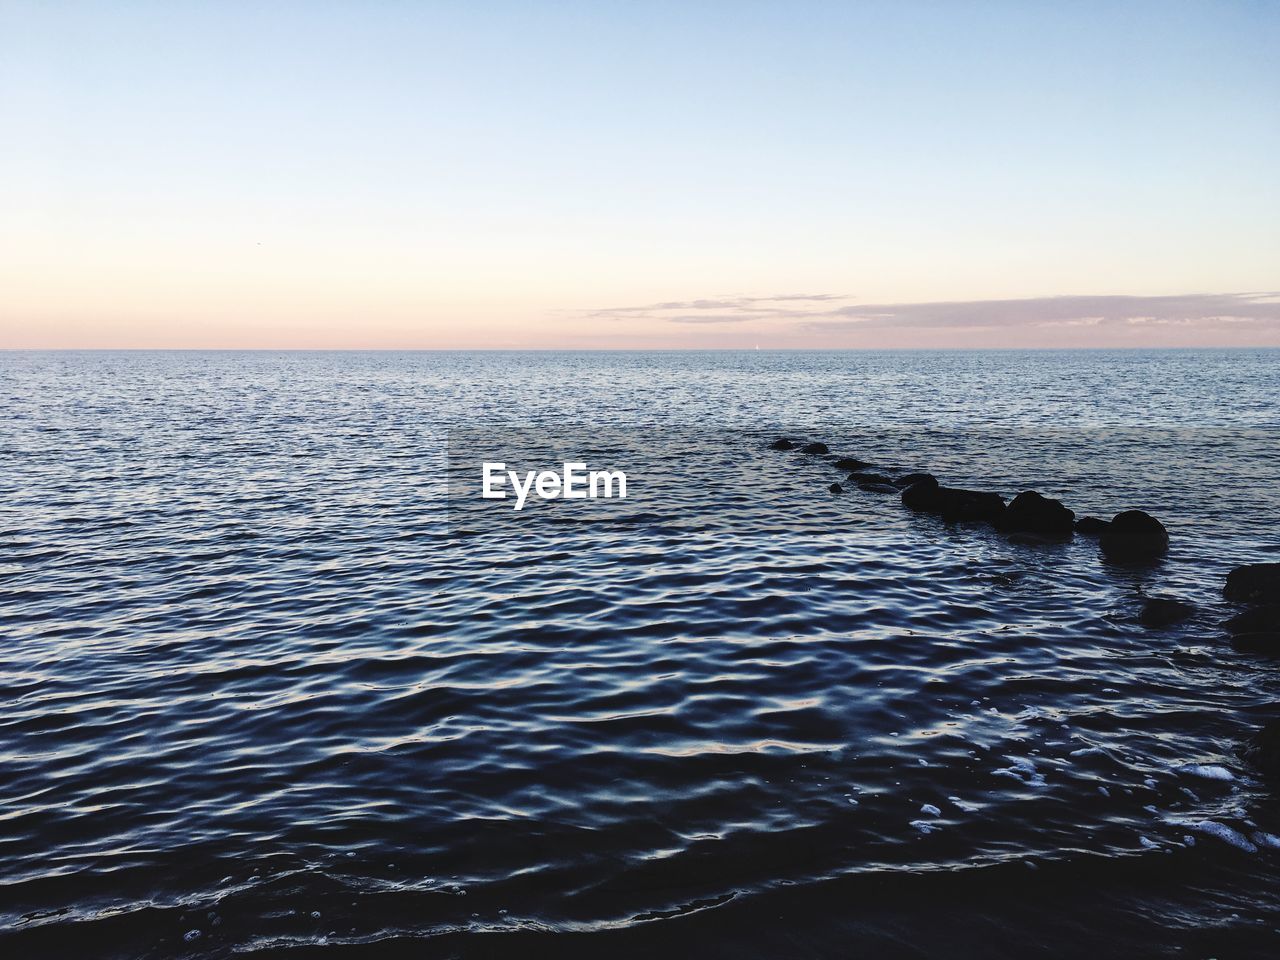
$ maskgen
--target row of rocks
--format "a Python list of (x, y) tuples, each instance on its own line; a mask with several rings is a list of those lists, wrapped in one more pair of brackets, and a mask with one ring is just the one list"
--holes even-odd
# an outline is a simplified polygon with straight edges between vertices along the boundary
[(1280, 654), (1280, 563), (1265, 563), (1239, 567), (1231, 571), (1227, 578), (1223, 591), (1224, 599), (1236, 605), (1240, 612), (1225, 622), (1225, 626), (1232, 639), (1233, 645), (1242, 650)]
[[(1265, 563), (1237, 567), (1229, 573), (1223, 591), (1224, 599), (1236, 605), (1240, 611), (1224, 624), (1232, 639), (1233, 646), (1244, 651), (1280, 655), (1280, 563)], [(1243, 757), (1274, 783), (1280, 784), (1280, 716), (1265, 724), (1244, 746)]]
[[(949, 522), (986, 522), (1010, 536), (1056, 540), (1067, 540), (1075, 533), (1098, 537), (1100, 549), (1109, 558), (1123, 562), (1151, 561), (1166, 553), (1169, 543), (1168, 532), (1157, 519), (1140, 510), (1123, 511), (1109, 521), (1087, 516), (1076, 519), (1074, 512), (1058, 501), (1033, 491), (1024, 491), (1008, 502), (998, 493), (942, 486), (933, 474), (917, 472), (895, 477), (869, 471), (870, 463), (856, 458), (844, 457), (833, 461), (834, 468), (850, 471), (845, 482), (867, 492), (900, 494), (903, 504), (914, 511), (937, 515)], [(824, 442), (803, 443), (789, 438), (778, 438), (770, 448), (781, 451), (798, 450), (806, 455), (826, 455), (831, 452)], [(827, 488), (833, 493), (842, 493), (847, 487), (838, 482)]]
[[(1008, 503), (997, 493), (945, 487), (929, 473), (912, 473), (894, 477), (868, 470), (873, 464), (848, 456), (834, 461), (835, 468), (850, 471), (846, 482), (868, 492), (898, 493), (908, 509), (939, 516), (945, 520), (986, 522), (1008, 535), (1065, 541), (1075, 533), (1098, 538), (1104, 556), (1122, 562), (1154, 561), (1168, 550), (1168, 532), (1157, 519), (1139, 509), (1121, 512), (1109, 521), (1089, 516), (1076, 518), (1074, 512), (1058, 501), (1029, 490), (1019, 494)], [(1237, 606), (1237, 612), (1223, 623), (1235, 648), (1280, 656), (1280, 562), (1241, 566), (1230, 571), (1223, 589), (1223, 599)], [(1276, 717), (1245, 743), (1243, 756), (1269, 778), (1280, 783), (1280, 717)], [(1177, 597), (1146, 597), (1137, 620), (1147, 627), (1162, 628), (1188, 620), (1198, 612), (1195, 604)], [(803, 444), (783, 437), (772, 444), (774, 450), (794, 450), (813, 455), (827, 455), (830, 449), (820, 441)], [(834, 482), (829, 491), (840, 494), (846, 487)]]

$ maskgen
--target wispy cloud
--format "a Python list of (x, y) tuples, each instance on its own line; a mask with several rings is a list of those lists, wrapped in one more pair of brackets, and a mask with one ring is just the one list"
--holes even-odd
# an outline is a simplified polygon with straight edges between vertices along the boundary
[(756, 319), (777, 318), (806, 318), (823, 314), (818, 305), (832, 303), (843, 303), (851, 300), (847, 295), (794, 293), (769, 296), (738, 296), (662, 302), (633, 306), (603, 308), (585, 311), (588, 318), (604, 320), (637, 319), (655, 319), (678, 323), (700, 324), (705, 323), (740, 323)]
[(869, 327), (975, 329), (1022, 327), (1106, 326), (1124, 324), (1217, 326), (1224, 323), (1269, 326), (1280, 323), (1280, 293), (1191, 294), (1166, 296), (1064, 296), (1016, 299), (884, 304), (848, 304), (826, 311), (812, 313), (802, 324), (809, 330), (832, 330)]
[(1061, 296), (992, 300), (884, 303), (862, 304), (843, 294), (798, 294), (721, 297), (587, 310), (584, 315), (597, 320), (644, 320), (686, 325), (716, 325), (767, 322), (772, 329), (831, 333), (877, 329), (972, 331), (1115, 327), (1274, 328), (1280, 325), (1280, 292), (1259, 292), (1154, 296)]

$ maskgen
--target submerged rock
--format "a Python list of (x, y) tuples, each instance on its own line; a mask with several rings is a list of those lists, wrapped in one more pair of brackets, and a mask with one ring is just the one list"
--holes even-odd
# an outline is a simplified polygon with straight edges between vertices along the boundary
[(925, 472), (914, 472), (898, 477), (892, 481), (893, 485), (901, 489), (908, 487), (917, 482), (931, 480), (935, 479), (932, 474)]
[(1139, 509), (1117, 513), (1100, 537), (1100, 547), (1104, 555), (1110, 559), (1125, 562), (1137, 562), (1153, 560), (1166, 553), (1169, 543), (1169, 538), (1166, 529), (1157, 519)]
[(1251, 603), (1258, 603), (1266, 601), (1280, 601), (1280, 563), (1262, 563), (1238, 567), (1229, 572), (1223, 592), (1225, 599), (1236, 602)]
[(933, 476), (913, 484), (902, 491), (901, 496), (903, 504), (912, 510), (939, 515), (949, 521), (961, 521), (972, 520), (996, 522), (1005, 509), (1005, 502), (999, 494), (942, 487)]
[(1270, 779), (1280, 780), (1280, 717), (1269, 721), (1245, 744), (1242, 754), (1249, 763)]
[(837, 460), (833, 465), (836, 469), (853, 471), (860, 470), (870, 466), (870, 463), (854, 458), (845, 457)]
[(1011, 586), (1021, 580), (1025, 576), (1024, 571), (1014, 571), (995, 573), (987, 575), (988, 579), (997, 584), (1003, 586)]
[(859, 489), (865, 492), (884, 493), (888, 493), (895, 494), (899, 492), (897, 488), (889, 484), (863, 481), (858, 483)]
[(1231, 641), (1233, 646), (1242, 651), (1272, 655), (1280, 655), (1280, 604), (1266, 604), (1249, 609), (1227, 621), (1225, 627), (1232, 636)]
[(1252, 633), (1274, 631), (1280, 633), (1280, 603), (1273, 603), (1255, 607), (1236, 616), (1227, 621), (1225, 625), (1229, 632), (1235, 634)]
[(1194, 616), (1197, 607), (1192, 603), (1171, 597), (1152, 597), (1145, 600), (1138, 618), (1140, 623), (1146, 626), (1160, 628), (1182, 622)]
[(1084, 516), (1075, 521), (1074, 528), (1076, 532), (1086, 536), (1099, 536), (1107, 530), (1110, 526), (1110, 522), (1102, 519), (1090, 516)]
[(844, 488), (838, 483), (833, 483), (828, 487), (829, 492), (835, 494), (842, 493)]
[(868, 472), (854, 472), (849, 475), (848, 480), (860, 485), (864, 483), (869, 484), (875, 484), (892, 485), (892, 480), (886, 476), (880, 474)]
[(1241, 652), (1270, 657), (1280, 656), (1280, 632), (1251, 632), (1232, 635), (1230, 639), (1231, 646)]
[(812, 442), (801, 448), (801, 452), (807, 454), (825, 454), (830, 451), (826, 444), (819, 442)]
[(1000, 518), (999, 529), (1010, 532), (1031, 533), (1047, 537), (1066, 539), (1071, 537), (1073, 530), (1074, 513), (1057, 500), (1045, 497), (1035, 491), (1026, 491), (1017, 495), (1006, 508)]
[(779, 438), (773, 442), (770, 446), (771, 449), (779, 451), (788, 451), (793, 449), (797, 446), (794, 442), (786, 438)]

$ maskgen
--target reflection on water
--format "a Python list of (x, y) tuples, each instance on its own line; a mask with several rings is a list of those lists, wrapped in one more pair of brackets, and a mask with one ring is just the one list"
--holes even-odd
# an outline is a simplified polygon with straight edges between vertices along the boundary
[[(0, 938), (16, 956), (75, 949), (125, 956), (355, 948), (385, 952), (647, 954), (699, 944), (739, 955), (844, 955), (849, 947), (992, 955), (994, 937), (1016, 957), (1045, 942), (1105, 952), (1273, 948), (1277, 923), (1280, 811), (1235, 755), (1239, 739), (1275, 708), (1280, 665), (1232, 651), (1220, 638), (1222, 577), (1232, 565), (1276, 557), (1276, 351), (1147, 353), (341, 354), (7, 354), (0, 358), (1, 427), (0, 602), (6, 642), (0, 650)], [(1105, 564), (1092, 540), (1033, 547), (906, 512), (893, 495), (825, 490), (840, 474), (821, 458), (766, 449), (778, 433), (824, 439), (835, 453), (1009, 494), (1032, 487), (1095, 516), (1141, 506), (1165, 520), (1175, 544), (1163, 564), (1134, 570)], [(604, 517), (562, 501), (517, 517), (451, 490), (446, 454), (553, 436), (617, 454), (651, 487)], [(1171, 593), (1199, 604), (1192, 622), (1155, 632), (1134, 620), (1142, 593)]]

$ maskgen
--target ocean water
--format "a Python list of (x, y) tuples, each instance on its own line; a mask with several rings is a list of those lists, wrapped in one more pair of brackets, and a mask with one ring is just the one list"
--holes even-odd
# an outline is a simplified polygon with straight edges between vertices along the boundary
[[(1280, 661), (1233, 650), (1223, 632), (1222, 582), (1231, 566), (1280, 558), (1280, 351), (564, 353), (0, 353), (0, 948), (6, 956), (683, 956), (1269, 956), (1280, 950), (1280, 801), (1238, 756), (1241, 742), (1280, 709)], [(829, 491), (835, 455), (859, 457), (883, 472), (929, 469), (947, 484), (1056, 496), (1082, 516), (1144, 508), (1166, 522), (1173, 546), (1156, 566), (1116, 567), (1084, 536), (1056, 545), (1013, 542), (988, 529), (909, 513), (892, 494)], [(628, 500), (535, 503), (525, 512), (476, 495), (477, 464), (491, 455), (530, 468), (556, 465), (551, 452), (628, 472)], [(1157, 631), (1136, 622), (1143, 596), (1172, 595), (1198, 604), (1190, 622)], [(778, 435), (826, 441), (831, 458), (767, 449)]]

